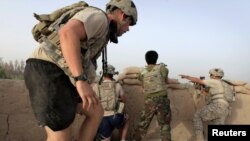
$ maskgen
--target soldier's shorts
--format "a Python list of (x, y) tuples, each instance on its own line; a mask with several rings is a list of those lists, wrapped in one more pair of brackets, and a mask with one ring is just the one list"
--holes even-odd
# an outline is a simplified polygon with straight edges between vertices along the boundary
[(103, 117), (102, 121), (99, 127), (98, 132), (101, 136), (103, 138), (107, 138), (111, 136), (114, 129), (119, 129), (123, 127), (126, 120), (125, 115), (119, 113), (119, 114), (108, 116)]
[(53, 131), (57, 131), (62, 130), (68, 127), (73, 121), (75, 117), (76, 109), (78, 102), (81, 102), (78, 94), (75, 87), (73, 86), (68, 77), (58, 66), (52, 63), (46, 61), (35, 59), (27, 59), (24, 73), (24, 77), (26, 86), (29, 91), (29, 94), (32, 108), (40, 126), (46, 126), (50, 127)]

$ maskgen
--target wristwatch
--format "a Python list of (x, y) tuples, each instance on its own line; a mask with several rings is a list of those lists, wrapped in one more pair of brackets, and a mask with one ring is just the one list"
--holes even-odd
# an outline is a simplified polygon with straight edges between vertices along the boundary
[(88, 79), (87, 74), (83, 73), (78, 76), (74, 77), (73, 77), (76, 82), (79, 81), (88, 81)]

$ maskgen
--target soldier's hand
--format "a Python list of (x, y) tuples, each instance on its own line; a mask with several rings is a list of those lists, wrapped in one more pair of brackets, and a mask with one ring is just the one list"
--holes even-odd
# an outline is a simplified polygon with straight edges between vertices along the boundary
[(82, 105), (83, 109), (89, 110), (98, 104), (98, 99), (95, 92), (93, 90), (91, 86), (85, 81), (77, 81), (76, 84), (76, 86), (78, 93), (80, 96), (82, 100)]

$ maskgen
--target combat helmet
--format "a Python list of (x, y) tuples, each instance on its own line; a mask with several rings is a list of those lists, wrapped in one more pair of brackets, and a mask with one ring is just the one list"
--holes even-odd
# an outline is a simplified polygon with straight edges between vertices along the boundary
[(126, 15), (130, 17), (131, 17), (132, 21), (130, 25), (132, 26), (136, 24), (137, 20), (137, 10), (135, 5), (133, 1), (131, 0), (111, 0), (110, 2), (106, 4), (106, 10), (107, 12), (111, 12), (112, 11), (114, 7), (116, 7), (122, 10), (125, 14)]
[(222, 69), (218, 68), (214, 68), (209, 70), (209, 74), (213, 76), (220, 77), (222, 78), (224, 75), (224, 71)]
[(107, 70), (107, 74), (111, 74), (114, 75), (118, 73), (115, 71), (115, 67), (109, 64), (108, 63)]

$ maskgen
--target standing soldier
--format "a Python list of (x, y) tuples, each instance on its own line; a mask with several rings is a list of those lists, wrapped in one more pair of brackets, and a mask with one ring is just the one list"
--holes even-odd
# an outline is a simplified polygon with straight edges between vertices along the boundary
[[(196, 139), (195, 141), (204, 141), (203, 132), (203, 121), (209, 121), (211, 124), (218, 125), (224, 124), (226, 119), (230, 112), (230, 106), (229, 104), (231, 100), (232, 102), (234, 97), (230, 96), (230, 98), (226, 99), (225, 95), (228, 91), (226, 90), (230, 90), (230, 89), (229, 85), (222, 81), (222, 77), (224, 76), (224, 73), (222, 69), (218, 68), (214, 68), (209, 71), (210, 77), (210, 79), (206, 80), (204, 80), (186, 75), (180, 75), (181, 77), (182, 78), (190, 80), (190, 81), (204, 85), (209, 88), (209, 92), (208, 90), (209, 95), (209, 99), (204, 107), (199, 110), (194, 114), (193, 123), (194, 130)], [(233, 91), (229, 92), (230, 93)]]
[[(90, 6), (81, 7), (74, 8), (65, 12), (48, 27), (42, 33), (38, 40), (40, 44), (35, 50), (32, 55), (27, 61), (24, 74), (25, 82), (28, 89), (32, 107), (36, 118), (40, 126), (45, 129), (47, 136), (47, 141), (67, 141), (71, 140), (70, 126), (74, 120), (78, 105), (86, 117), (82, 124), (79, 132), (78, 141), (93, 141), (103, 116), (103, 111), (102, 107), (99, 103), (95, 93), (89, 83), (93, 82), (95, 78), (96, 61), (109, 41), (116, 43), (118, 42), (117, 37), (122, 36), (125, 32), (129, 31), (129, 26), (135, 25), (137, 21), (137, 10), (134, 4), (131, 0), (111, 0), (106, 6), (106, 13), (100, 9)], [(46, 19), (41, 23), (50, 23), (50, 15), (36, 15), (39, 20)], [(57, 10), (59, 13), (64, 10)], [(77, 13), (72, 14), (76, 9)]]
[(145, 102), (145, 107), (141, 114), (140, 118), (140, 122), (135, 130), (133, 137), (136, 141), (140, 141), (146, 134), (149, 126), (154, 116), (155, 115), (156, 115), (160, 129), (160, 133), (162, 141), (171, 141), (171, 129), (170, 125), (171, 117), (170, 102), (168, 98), (167, 87), (166, 89), (166, 84), (168, 81), (168, 75), (169, 71), (165, 66), (164, 64), (157, 64), (158, 54), (156, 51), (151, 50), (147, 52), (146, 51), (145, 57), (146, 63), (147, 61), (147, 65), (140, 73), (139, 78), (142, 82)]

